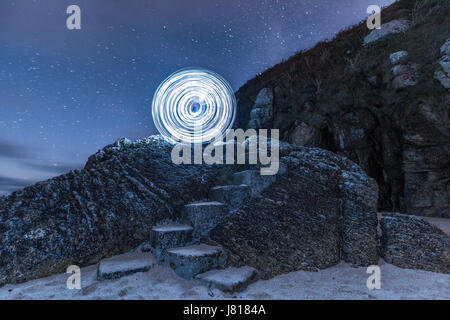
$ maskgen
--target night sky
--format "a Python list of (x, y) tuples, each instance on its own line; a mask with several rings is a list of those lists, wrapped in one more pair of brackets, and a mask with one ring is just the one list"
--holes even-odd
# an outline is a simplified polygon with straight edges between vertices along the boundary
[[(90, 154), (121, 137), (140, 138), (156, 133), (151, 116), (151, 101), (157, 85), (169, 75), (181, 68), (192, 66), (204, 67), (220, 74), (228, 80), (235, 90), (258, 73), (303, 49), (311, 47), (320, 40), (330, 39), (341, 30), (366, 18), (366, 10), (369, 5), (387, 6), (392, 0), (146, 0), (0, 0), (0, 194), (5, 194), (29, 184), (82, 167)], [(67, 30), (66, 25), (66, 9), (71, 3), (81, 7), (82, 30)]]

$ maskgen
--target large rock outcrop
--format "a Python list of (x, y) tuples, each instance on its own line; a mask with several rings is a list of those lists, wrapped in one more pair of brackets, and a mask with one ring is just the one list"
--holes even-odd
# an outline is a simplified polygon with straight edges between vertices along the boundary
[(194, 199), (200, 199), (211, 187), (219, 172), (217, 167), (202, 165), (174, 165), (170, 158), (171, 146), (160, 137), (156, 136), (134, 142), (124, 139), (106, 147), (89, 158), (84, 170), (72, 172), (34, 185), (13, 193), (1, 201), (0, 212), (0, 285), (24, 281), (64, 271), (70, 264), (82, 266), (96, 263), (103, 257), (125, 252), (148, 239), (151, 227), (161, 220), (173, 218), (181, 206)]
[(376, 207), (378, 190), (375, 181), (367, 176), (357, 165), (345, 158), (324, 150), (313, 148), (297, 147), (283, 143), (281, 147), (281, 172), (274, 183), (264, 191), (260, 197), (253, 199), (237, 213), (225, 222), (217, 226), (211, 233), (211, 239), (220, 244), (228, 250), (230, 264), (237, 266), (248, 265), (256, 267), (264, 279), (283, 273), (299, 270), (316, 270), (334, 265), (342, 259), (356, 266), (376, 264), (378, 260), (376, 230), (377, 224)]
[[(255, 106), (256, 97), (264, 92), (273, 92), (272, 118), (265, 121), (280, 130), (280, 136), (283, 140), (325, 149), (344, 155), (362, 167), (368, 175), (376, 179), (380, 190), (378, 207), (380, 211), (394, 211), (417, 215), (440, 217), (450, 217), (450, 96), (447, 85), (448, 55), (449, 48), (448, 31), (450, 27), (450, 5), (441, 1), (422, 1), (400, 0), (382, 11), (383, 29), (370, 31), (365, 22), (341, 33), (332, 41), (318, 44), (312, 49), (302, 52), (271, 68), (246, 83), (236, 94), (240, 112), (237, 118), (237, 126), (244, 128), (251, 125), (251, 111)], [(364, 47), (364, 39), (371, 44)], [(406, 20), (412, 22), (408, 28)]]
[(397, 213), (383, 213), (380, 223), (382, 235), (381, 236), (381, 255), (386, 262), (390, 263), (403, 268), (416, 269), (445, 273), (450, 273), (450, 238), (441, 230), (425, 221), (421, 218)]
[[(197, 200), (202, 200), (213, 187), (229, 180), (235, 171), (242, 171), (255, 166), (174, 165), (170, 158), (172, 146), (157, 135), (134, 142), (122, 139), (104, 148), (89, 158), (84, 169), (51, 179), (20, 190), (1, 200), (0, 215), (0, 285), (24, 281), (64, 271), (71, 264), (82, 266), (96, 263), (102, 258), (127, 251), (148, 239), (151, 227), (159, 223), (179, 218), (184, 204)], [(354, 265), (367, 265), (377, 262), (376, 241), (376, 209), (377, 187), (373, 179), (368, 178), (358, 166), (345, 158), (324, 150), (306, 148), (280, 143), (281, 163), (280, 173), (276, 181), (265, 189), (262, 197), (246, 199), (242, 210), (214, 229), (212, 240), (221, 244), (231, 252), (231, 263), (247, 262), (262, 271), (266, 277), (288, 271), (301, 269), (312, 270), (333, 265), (342, 259)]]

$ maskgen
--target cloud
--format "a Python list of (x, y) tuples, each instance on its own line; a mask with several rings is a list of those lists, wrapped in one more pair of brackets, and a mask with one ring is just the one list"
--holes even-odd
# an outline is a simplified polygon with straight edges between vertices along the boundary
[(0, 174), (0, 192), (2, 191), (7, 192), (11, 192), (25, 187), (33, 184), (37, 181), (11, 177), (1, 176)]
[(26, 162), (28, 163), (23, 163), (26, 167), (34, 169), (41, 172), (45, 172), (55, 174), (62, 174), (67, 173), (72, 170), (78, 169), (82, 169), (85, 165), (81, 163), (65, 163), (61, 164), (61, 163), (51, 165), (30, 163)]
[[(0, 167), (4, 170), (1, 174), (7, 174), (10, 176), (0, 175), (0, 195), (6, 195), (13, 191), (18, 190), (53, 176), (57, 176), (68, 172), (75, 169), (82, 169), (85, 163), (78, 163), (59, 161), (58, 162), (49, 160), (49, 164), (41, 163), (44, 161), (38, 155), (37, 149), (25, 146), (0, 139)], [(30, 179), (23, 179), (24, 174), (34, 178)], [(11, 168), (11, 163), (14, 164), (14, 168)]]
[(25, 187), (36, 183), (36, 182), (45, 180), (53, 176), (57, 176), (69, 172), (70, 170), (81, 169), (83, 168), (84, 164), (78, 163), (67, 163), (55, 165), (38, 164), (23, 162), (22, 165), (27, 168), (32, 169), (35, 176), (42, 176), (42, 178), (36, 178), (32, 180), (25, 179), (18, 177), (14, 177), (0, 176), (0, 194), (7, 194), (13, 191), (21, 189)]
[(32, 148), (19, 145), (10, 143), (10, 142), (4, 140), (0, 140), (0, 157), (10, 158), (15, 159), (21, 159), (30, 157)]

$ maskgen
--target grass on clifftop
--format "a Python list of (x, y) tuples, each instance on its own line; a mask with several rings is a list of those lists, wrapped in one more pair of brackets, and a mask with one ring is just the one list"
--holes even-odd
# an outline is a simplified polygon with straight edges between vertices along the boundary
[[(438, 67), (439, 49), (449, 36), (450, 22), (450, 0), (401, 0), (384, 9), (381, 14), (382, 24), (395, 19), (406, 19), (411, 21), (411, 27), (404, 33), (392, 35), (385, 41), (380, 41), (366, 48), (362, 46), (364, 37), (370, 33), (364, 20), (359, 24), (341, 32), (331, 41), (318, 43), (313, 48), (298, 53), (287, 60), (271, 68), (246, 83), (237, 93), (241, 117), (237, 126), (245, 126), (248, 120), (248, 115), (257, 94), (261, 88), (268, 87), (275, 88), (275, 111), (278, 115), (275, 119), (274, 127), (281, 129), (281, 135), (292, 126), (296, 119), (306, 120), (311, 124), (320, 126), (324, 115), (345, 108), (369, 107), (375, 111), (389, 114), (413, 96), (417, 99), (434, 102), (442, 106), (439, 100), (448, 92), (433, 79), (434, 72)], [(419, 65), (420, 80), (418, 84), (407, 91), (395, 92), (384, 85), (383, 79), (390, 74), (389, 54), (401, 50), (408, 50), (410, 61)], [(314, 103), (316, 107), (314, 111), (309, 113), (302, 109), (301, 90), (306, 87), (313, 88), (315, 92)], [(373, 88), (366, 79), (376, 76), (380, 84), (378, 88)]]

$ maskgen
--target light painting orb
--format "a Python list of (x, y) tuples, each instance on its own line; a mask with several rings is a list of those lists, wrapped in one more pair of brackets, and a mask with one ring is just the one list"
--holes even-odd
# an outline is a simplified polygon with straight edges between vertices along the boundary
[(160, 84), (153, 98), (152, 107), (152, 116), (157, 129), (165, 139), (173, 143), (181, 142), (188, 143), (207, 143), (219, 136), (224, 135), (227, 129), (231, 128), (234, 122), (236, 113), (236, 102), (233, 90), (226, 80), (215, 72), (199, 68), (188, 68), (179, 71), (171, 75)]

